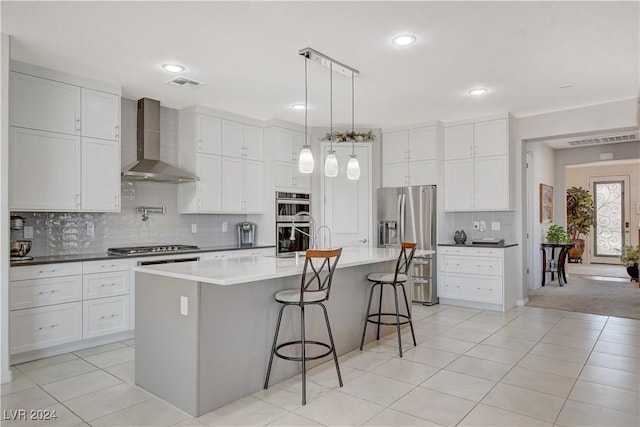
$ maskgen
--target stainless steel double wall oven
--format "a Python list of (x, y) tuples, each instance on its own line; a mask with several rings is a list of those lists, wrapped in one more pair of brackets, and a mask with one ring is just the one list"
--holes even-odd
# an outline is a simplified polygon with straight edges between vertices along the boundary
[(277, 256), (283, 257), (292, 256), (298, 251), (304, 251), (309, 248), (310, 244), (309, 234), (312, 235), (311, 224), (311, 202), (309, 193), (276, 192), (276, 242)]

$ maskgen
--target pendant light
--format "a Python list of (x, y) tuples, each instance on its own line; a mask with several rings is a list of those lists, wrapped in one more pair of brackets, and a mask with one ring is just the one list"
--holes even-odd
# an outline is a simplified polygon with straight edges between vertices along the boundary
[(331, 62), (330, 67), (330, 139), (330, 149), (328, 154), (325, 159), (324, 172), (326, 177), (337, 177), (339, 170), (338, 162), (335, 153), (333, 149), (333, 137), (334, 139), (333, 130), (333, 113), (333, 62)]
[(354, 73), (351, 74), (352, 98), (352, 125), (351, 129), (352, 149), (352, 153), (348, 162), (347, 167), (347, 178), (350, 180), (358, 180), (360, 176), (360, 167), (359, 162), (355, 153), (355, 142), (354, 119)]
[(308, 57), (306, 56), (304, 57), (305, 65), (305, 113), (304, 134), (305, 142), (299, 156), (298, 167), (300, 173), (309, 174), (313, 172), (314, 165), (314, 161), (310, 146), (308, 140), (308, 74), (307, 69)]

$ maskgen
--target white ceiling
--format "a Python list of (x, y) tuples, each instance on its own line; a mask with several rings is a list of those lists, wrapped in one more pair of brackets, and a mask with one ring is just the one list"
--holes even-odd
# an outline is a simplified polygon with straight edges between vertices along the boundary
[[(119, 85), (124, 96), (134, 99), (145, 97), (159, 99), (165, 107), (179, 108), (197, 104), (265, 120), (275, 118), (303, 124), (303, 113), (290, 110), (291, 103), (304, 102), (304, 61), (297, 51), (308, 46), (361, 71), (355, 82), (356, 127), (388, 127), (439, 120), (453, 120), (507, 112), (520, 116), (636, 97), (639, 93), (639, 2), (566, 2), (550, 1), (532, 2), (202, 2), (17, 2), (1, 1), (2, 31), (13, 36), (11, 58)], [(309, 62), (309, 126), (329, 125), (329, 70)], [(334, 125), (350, 124), (350, 79), (334, 74)], [(181, 74), (207, 84), (191, 91), (164, 84), (174, 76), (159, 68), (163, 63), (180, 63), (188, 68)], [(419, 41), (410, 47), (398, 48), (390, 43), (392, 36), (402, 33), (414, 33)], [(478, 86), (490, 89), (484, 97), (470, 97), (467, 91)]]

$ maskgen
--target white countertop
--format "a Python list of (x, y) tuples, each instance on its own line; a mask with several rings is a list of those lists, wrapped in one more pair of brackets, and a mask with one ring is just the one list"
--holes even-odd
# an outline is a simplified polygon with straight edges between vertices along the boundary
[[(282, 258), (259, 256), (243, 256), (214, 260), (153, 265), (135, 267), (134, 271), (218, 285), (232, 285), (301, 274), (304, 263), (304, 256), (300, 257), (297, 264), (295, 258)], [(398, 258), (399, 248), (344, 247), (337, 269), (394, 260)], [(435, 251), (420, 251), (415, 255), (426, 255), (435, 253)]]

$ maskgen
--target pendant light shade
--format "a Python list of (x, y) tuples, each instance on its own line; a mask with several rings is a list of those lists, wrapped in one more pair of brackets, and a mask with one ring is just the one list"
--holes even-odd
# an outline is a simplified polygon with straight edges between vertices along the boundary
[(358, 180), (360, 176), (360, 167), (359, 162), (355, 154), (350, 156), (352, 157), (348, 160), (347, 168), (347, 178), (350, 180)]
[(305, 144), (300, 152), (298, 162), (298, 168), (300, 173), (309, 174), (313, 172), (314, 165), (314, 161), (313, 156), (311, 151), (311, 147), (307, 141), (308, 129), (308, 76), (307, 67), (308, 57), (305, 55), (304, 59), (305, 63), (305, 124), (304, 122), (305, 129)]
[(301, 151), (299, 157), (298, 165), (300, 173), (312, 173), (314, 166), (314, 161), (312, 153), (309, 147), (305, 145)]
[(338, 175), (339, 169), (338, 161), (334, 151), (330, 151), (325, 160), (324, 171), (326, 177), (335, 177)]

